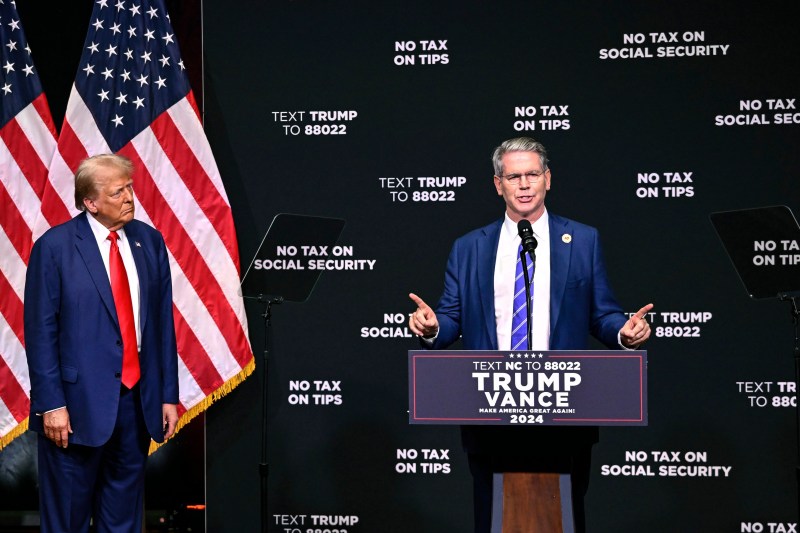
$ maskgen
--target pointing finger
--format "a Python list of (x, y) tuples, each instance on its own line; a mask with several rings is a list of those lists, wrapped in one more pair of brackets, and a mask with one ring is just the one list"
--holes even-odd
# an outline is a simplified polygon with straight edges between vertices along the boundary
[(638, 320), (642, 320), (649, 312), (654, 306), (654, 304), (650, 303), (638, 310), (634, 315)]
[(426, 310), (424, 309), (429, 309), (429, 306), (419, 297), (415, 294), (410, 292), (409, 297), (412, 299), (419, 309)]

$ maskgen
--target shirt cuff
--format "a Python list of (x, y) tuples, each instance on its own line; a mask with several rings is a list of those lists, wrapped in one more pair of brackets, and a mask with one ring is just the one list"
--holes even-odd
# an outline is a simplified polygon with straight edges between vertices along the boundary
[(419, 339), (425, 346), (430, 347), (432, 346), (438, 337), (439, 330), (437, 332), (434, 336), (428, 337), (418, 336)]
[(621, 331), (622, 330), (618, 331), (617, 338), (618, 344), (623, 350), (630, 351), (634, 351), (638, 349), (625, 346), (622, 342), (621, 339)]
[(37, 416), (41, 416), (44, 414), (50, 413), (58, 410), (66, 408), (66, 406), (63, 406), (56, 408), (46, 411), (43, 413), (36, 413)]

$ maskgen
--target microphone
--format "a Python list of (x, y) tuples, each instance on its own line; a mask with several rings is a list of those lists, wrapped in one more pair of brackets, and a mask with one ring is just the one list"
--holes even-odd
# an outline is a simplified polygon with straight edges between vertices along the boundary
[(523, 219), (518, 222), (518, 233), (522, 242), (522, 247), (524, 251), (528, 252), (532, 259), (535, 261), (535, 250), (538, 244), (538, 243), (534, 236), (530, 221)]

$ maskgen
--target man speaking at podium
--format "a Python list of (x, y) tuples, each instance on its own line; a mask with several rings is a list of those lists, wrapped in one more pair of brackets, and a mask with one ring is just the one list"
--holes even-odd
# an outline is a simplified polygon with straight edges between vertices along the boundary
[[(520, 290), (523, 274), (519, 254), (521, 240), (517, 225), (524, 220), (529, 222), (538, 245), (535, 249), (535, 264), (528, 260), (531, 283), (531, 350), (585, 350), (590, 334), (611, 349), (638, 349), (649, 337), (651, 328), (644, 318), (653, 306), (649, 303), (628, 320), (610, 289), (596, 229), (548, 212), (544, 199), (552, 184), (545, 146), (531, 138), (522, 137), (505, 141), (493, 151), (494, 185), (506, 204), (505, 216), (500, 220), (462, 236), (454, 244), (447, 263), (444, 290), (435, 311), (414, 293), (409, 295), (418, 307), (410, 316), (409, 327), (428, 349), (445, 349), (461, 336), (465, 350), (527, 350), (527, 319), (525, 290)], [(597, 427), (552, 427), (462, 426), (462, 442), (467, 453), (474, 482), (475, 533), (489, 533), (491, 522), (492, 478), (494, 472), (517, 471), (570, 473), (571, 477), (575, 531), (585, 531), (583, 500), (588, 486), (592, 445), (598, 440)]]

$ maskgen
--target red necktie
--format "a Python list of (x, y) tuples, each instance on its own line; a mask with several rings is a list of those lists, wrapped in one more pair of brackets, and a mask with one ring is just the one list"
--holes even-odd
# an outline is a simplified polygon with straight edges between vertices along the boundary
[(122, 384), (130, 389), (139, 381), (140, 373), (137, 342), (130, 288), (126, 271), (117, 243), (119, 237), (115, 231), (111, 231), (108, 237), (111, 243), (109, 262), (111, 286), (121, 333), (123, 347)]

